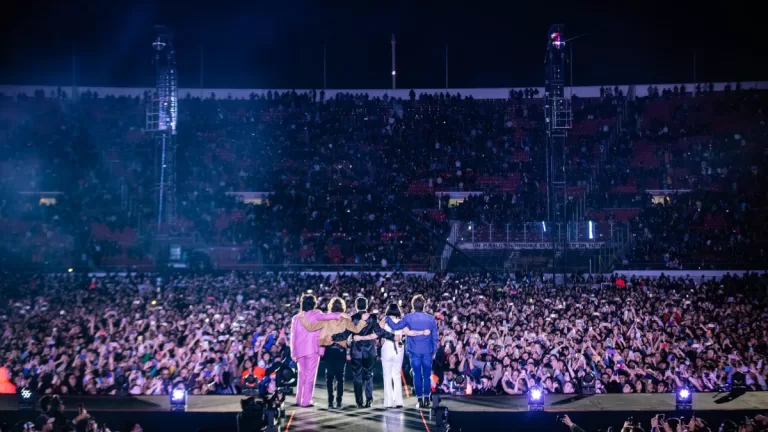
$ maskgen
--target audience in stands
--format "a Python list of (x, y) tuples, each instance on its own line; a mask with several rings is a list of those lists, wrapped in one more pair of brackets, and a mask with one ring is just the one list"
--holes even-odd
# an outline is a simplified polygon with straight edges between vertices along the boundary
[[(181, 97), (179, 118), (177, 170), (177, 219), (171, 233), (211, 248), (226, 246), (230, 252), (210, 259), (219, 267), (246, 265), (337, 265), (416, 269), (431, 268), (443, 245), (423, 230), (422, 223), (441, 236), (448, 232), (447, 219), (506, 225), (546, 219), (547, 198), (543, 107), (534, 90), (527, 89), (506, 100), (477, 100), (459, 95), (411, 95), (408, 100), (345, 93), (326, 100), (324, 92), (253, 94), (247, 101), (213, 94), (206, 98)], [(574, 122), (565, 151), (570, 215), (580, 219), (631, 219), (644, 208), (632, 225), (641, 240), (623, 259), (651, 267), (706, 268), (724, 265), (713, 253), (735, 247), (754, 260), (762, 251), (763, 236), (754, 219), (767, 201), (760, 179), (768, 156), (760, 149), (765, 137), (765, 93), (738, 87), (717, 93), (711, 88), (650, 90), (647, 98), (616, 88), (604, 88), (600, 98), (573, 98)], [(84, 92), (74, 104), (66, 92), (39, 93), (33, 96), (0, 97), (0, 182), (3, 258), (4, 263), (49, 268), (149, 268), (157, 256), (148, 241), (156, 229), (154, 146), (151, 135), (143, 132), (148, 93), (136, 98), (107, 96)], [(711, 191), (724, 193), (723, 199), (711, 197), (705, 202), (709, 214), (697, 217), (682, 210), (691, 199)], [(434, 194), (451, 190), (475, 193), (455, 208)], [(260, 205), (246, 204), (234, 194), (240, 192), (264, 192)], [(659, 250), (685, 237), (697, 237), (697, 242), (680, 251)], [(655, 209), (650, 196), (668, 196), (674, 209)]]
[[(245, 100), (184, 98), (180, 103), (178, 171), (178, 215), (173, 234), (197, 238), (210, 246), (238, 246), (243, 250), (235, 264), (366, 264), (426, 268), (433, 240), (419, 228), (425, 223), (438, 232), (447, 231), (445, 213), (429, 195), (436, 190), (472, 190), (478, 176), (494, 177), (512, 171), (528, 172), (524, 184), (535, 179), (531, 153), (541, 135), (542, 110), (539, 101), (478, 101), (458, 95), (425, 95), (406, 101), (349, 94), (325, 100), (323, 94), (270, 93)], [(146, 93), (143, 98), (103, 97), (86, 92), (74, 104), (62, 94), (9, 98), (0, 101), (5, 118), (2, 163), (4, 176), (2, 217), (15, 227), (7, 232), (5, 260), (30, 258), (39, 266), (129, 267), (150, 265), (149, 248), (141, 239), (156, 229), (155, 209), (154, 146), (150, 135), (142, 133)], [(40, 190), (57, 192), (53, 214), (36, 216)], [(267, 192), (269, 196), (260, 206), (245, 205), (230, 193), (243, 191)], [(40, 245), (43, 238), (63, 237), (53, 252)], [(520, 179), (512, 179), (505, 190), (514, 192)], [(408, 212), (416, 212), (421, 223), (410, 220)], [(28, 243), (38, 249), (19, 249)]]

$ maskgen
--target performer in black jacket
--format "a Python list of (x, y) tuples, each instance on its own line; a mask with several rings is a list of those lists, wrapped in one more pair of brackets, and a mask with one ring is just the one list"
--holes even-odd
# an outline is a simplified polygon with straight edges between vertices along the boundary
[[(351, 358), (351, 362), (353, 374), (355, 398), (358, 408), (371, 407), (373, 396), (373, 369), (377, 355), (376, 344), (375, 340), (363, 340), (351, 343), (348, 353)], [(362, 337), (374, 334), (392, 341), (400, 342), (400, 337), (383, 329), (379, 325), (376, 315), (370, 313), (366, 325), (357, 335)], [(368, 303), (367, 299), (361, 297), (356, 299), (355, 306), (357, 312), (350, 317), (356, 326), (367, 311)], [(332, 335), (332, 341), (341, 341), (346, 340), (353, 334), (348, 330)], [(363, 385), (365, 385), (365, 403), (363, 403)]]

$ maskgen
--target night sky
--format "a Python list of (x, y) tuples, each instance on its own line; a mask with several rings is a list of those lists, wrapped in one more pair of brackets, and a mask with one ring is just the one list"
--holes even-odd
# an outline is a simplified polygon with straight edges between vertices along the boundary
[(175, 31), (180, 87), (198, 87), (200, 83), (201, 44), (204, 51), (204, 86), (210, 88), (321, 88), (323, 84), (323, 44), (327, 46), (327, 87), (332, 88), (385, 88), (390, 86), (390, 34), (397, 35), (398, 88), (443, 88), (445, 83), (444, 50), (449, 45), (449, 85), (454, 88), (532, 86), (543, 85), (543, 62), (548, 25), (555, 23), (566, 24), (566, 38), (588, 34), (572, 42), (575, 85), (586, 85), (694, 81), (694, 51), (698, 81), (748, 81), (768, 78), (759, 58), (766, 58), (758, 11), (747, 3), (727, 2), (728, 8), (716, 2), (683, 5), (677, 2), (626, 2), (584, 3), (496, 1), (424, 2), (361, 0), (354, 2), (299, 1), (253, 1), (241, 4), (216, 1), (169, 2), (28, 0), (7, 8), (0, 19), (5, 38), (0, 46), (0, 84), (72, 85), (72, 51), (76, 45), (77, 82), (82, 85), (127, 86), (153, 86), (152, 47), (153, 24), (166, 24)]

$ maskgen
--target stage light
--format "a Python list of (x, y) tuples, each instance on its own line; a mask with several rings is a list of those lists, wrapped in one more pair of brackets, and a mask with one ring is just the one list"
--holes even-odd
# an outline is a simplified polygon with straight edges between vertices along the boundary
[(175, 401), (183, 401), (185, 396), (185, 393), (183, 389), (174, 389), (172, 393), (172, 399)]
[(593, 374), (588, 371), (581, 379), (581, 395), (592, 395), (596, 393), (595, 386), (595, 378)]
[[(455, 374), (454, 378), (450, 384), (448, 392), (449, 394), (458, 395), (462, 395), (471, 394), (471, 387), (469, 387), (466, 376), (462, 374)], [(470, 393), (466, 392), (470, 389)]]
[(33, 389), (26, 387), (20, 390), (18, 394), (18, 407), (19, 411), (35, 411), (37, 399), (36, 394)]
[(528, 397), (528, 405), (529, 411), (543, 411), (544, 405), (544, 392), (540, 387), (534, 386), (529, 390)]
[(248, 396), (257, 396), (259, 393), (259, 386), (260, 382), (257, 376), (253, 375), (252, 370), (248, 370), (243, 373), (244, 377), (242, 377), (242, 394)]
[(441, 395), (437, 393), (432, 393), (430, 396), (432, 406), (431, 411), (431, 415), (435, 420), (435, 426), (437, 431), (442, 432), (446, 432), (449, 430), (448, 419), (448, 408), (441, 406), (440, 407)]
[(433, 415), (435, 419), (435, 424), (437, 432), (449, 432), (450, 428), (448, 420), (449, 411), (447, 407), (440, 407), (438, 408), (433, 408)]
[(280, 372), (280, 381), (282, 385), (286, 385), (290, 386), (296, 383), (296, 375), (297, 377), (296, 371), (292, 368), (282, 368)]
[(735, 372), (731, 376), (730, 392), (744, 392), (747, 390), (746, 381), (746, 375), (742, 372)]
[(466, 380), (466, 379), (465, 375), (461, 374), (460, 374), (456, 376), (454, 380), (455, 384), (462, 386), (465, 384)]
[(593, 223), (592, 221), (588, 221), (588, 237), (590, 240), (594, 239)]
[(543, 232), (546, 232), (547, 231), (546, 227), (546, 223), (543, 221), (541, 222), (542, 226)]
[(258, 386), (259, 381), (257, 377), (250, 373), (245, 377), (244, 382), (244, 384), (249, 387), (254, 387)]
[(265, 432), (279, 432), (280, 412), (275, 406), (269, 406), (264, 409), (264, 413), (266, 425)]
[(550, 35), (550, 37), (554, 46), (559, 49), (560, 48), (565, 45), (565, 42), (561, 41), (561, 35), (559, 32), (555, 32)]
[(288, 367), (282, 367), (277, 373), (276, 379), (276, 383), (278, 388), (282, 393), (286, 395), (290, 395), (295, 394), (292, 387), (296, 385), (297, 381), (297, 371), (292, 368)]
[(170, 404), (172, 412), (185, 412), (187, 407), (187, 391), (181, 388), (176, 388), (171, 393), (171, 397)]
[(68, 273), (72, 273), (73, 272), (73, 268), (68, 268)]
[(396, 71), (393, 70), (392, 73), (393, 76), (396, 75)]
[(542, 394), (540, 389), (536, 388), (535, 388), (531, 390), (530, 399), (533, 401), (537, 401), (541, 400)]
[(684, 386), (677, 389), (675, 393), (675, 397), (676, 407), (677, 410), (692, 410), (692, 397), (693, 393), (691, 389)]
[(238, 431), (263, 431), (267, 425), (265, 422), (266, 418), (266, 407), (264, 402), (254, 396), (252, 396), (245, 399), (241, 399), (240, 403), (241, 407), (241, 411), (237, 416)]

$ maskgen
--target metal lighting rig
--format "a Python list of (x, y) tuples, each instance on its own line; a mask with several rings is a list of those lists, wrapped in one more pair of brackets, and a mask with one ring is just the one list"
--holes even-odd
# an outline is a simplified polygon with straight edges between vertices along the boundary
[(156, 87), (148, 106), (147, 111), (146, 132), (153, 134), (155, 149), (155, 173), (157, 188), (156, 196), (157, 216), (157, 235), (167, 234), (176, 219), (176, 130), (178, 115), (178, 86), (175, 49), (173, 43), (173, 36), (171, 32), (166, 26), (159, 25), (154, 27), (156, 35), (152, 45), (154, 52), (154, 62), (156, 73)]
[(567, 132), (571, 128), (572, 120), (570, 98), (566, 96), (565, 91), (566, 60), (565, 49), (564, 25), (556, 24), (549, 29), (545, 61), (545, 86), (544, 91), (547, 145), (546, 150), (547, 196), (547, 213), (548, 219), (551, 223), (550, 233), (553, 244), (553, 284), (555, 284), (558, 263), (560, 261), (564, 278), (566, 273), (565, 262), (567, 243), (567, 171), (566, 150)]

